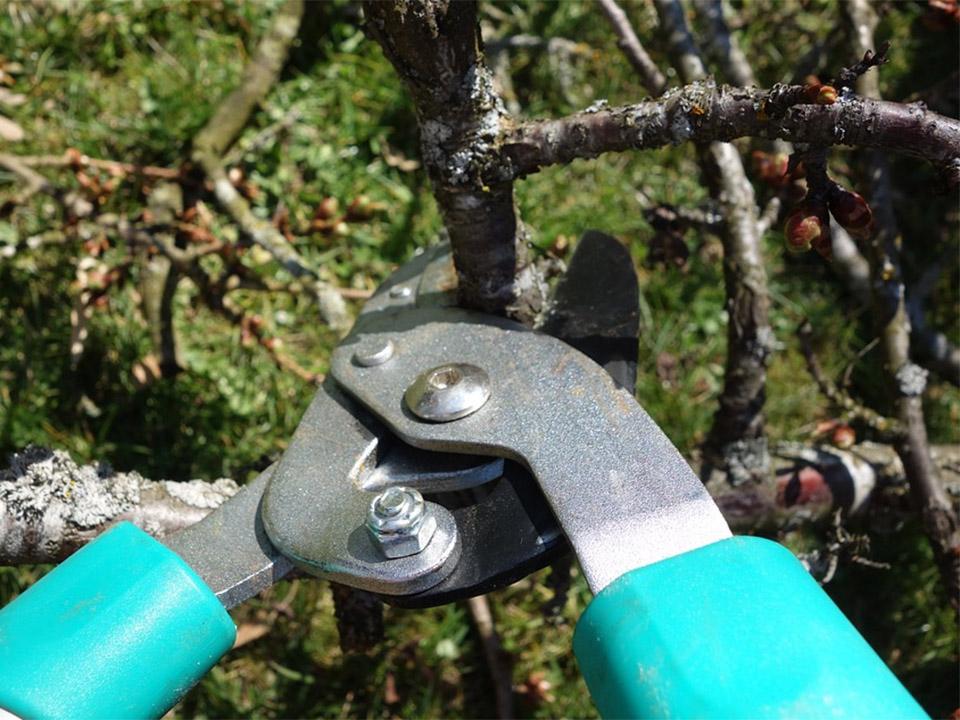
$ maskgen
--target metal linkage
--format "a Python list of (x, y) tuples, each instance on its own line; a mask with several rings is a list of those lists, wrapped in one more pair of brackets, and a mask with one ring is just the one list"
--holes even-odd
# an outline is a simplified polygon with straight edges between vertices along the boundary
[[(540, 486), (577, 555), (591, 588), (596, 592), (627, 571), (729, 537), (731, 533), (714, 502), (671, 442), (628, 392), (616, 386), (603, 369), (566, 344), (505, 320), (456, 309), (408, 309), (362, 315), (350, 336), (333, 354), (330, 373), (340, 386), (381, 419), (403, 441), (426, 450), (499, 456), (518, 461), (528, 468)], [(427, 370), (452, 363), (483, 368), (490, 378), (490, 399), (471, 414), (449, 423), (426, 422), (408, 410), (402, 401), (405, 391)], [(368, 369), (351, 362), (355, 345), (389, 337), (398, 350), (390, 363)]]

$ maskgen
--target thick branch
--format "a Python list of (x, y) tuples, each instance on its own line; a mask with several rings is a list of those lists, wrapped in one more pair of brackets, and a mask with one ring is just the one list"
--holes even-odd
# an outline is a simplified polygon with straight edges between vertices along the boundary
[[(128, 520), (158, 538), (197, 522), (237, 492), (239, 486), (231, 480), (174, 482), (148, 480), (135, 472), (119, 473), (104, 464), (78, 466), (66, 452), (33, 447), (13, 455), (8, 469), (0, 471), (0, 565), (58, 562), (118, 521)], [(732, 487), (722, 472), (714, 471), (706, 483), (735, 532), (770, 531), (828, 518), (836, 506), (862, 510), (871, 502), (895, 502), (904, 484), (903, 466), (891, 447), (866, 442), (847, 451), (790, 445), (774, 450), (774, 464), (778, 473), (761, 483)], [(960, 445), (934, 446), (933, 459), (951, 485), (960, 489)], [(800, 476), (804, 468), (814, 468), (821, 477), (806, 472)]]
[(147, 480), (136, 472), (119, 473), (104, 464), (79, 466), (63, 451), (30, 448), (13, 456), (9, 468), (0, 472), (0, 564), (16, 564), (58, 562), (116, 522), (128, 520), (155, 536), (161, 537), (197, 522), (238, 491), (238, 486), (231, 480), (175, 482)]
[(923, 159), (954, 174), (960, 171), (960, 122), (925, 110), (917, 105), (906, 105), (856, 96), (842, 97), (832, 105), (807, 104), (803, 99), (804, 86), (776, 86), (770, 89), (719, 87), (710, 82), (697, 82), (666, 93), (662, 98), (631, 105), (582, 112), (564, 118), (523, 123), (505, 134), (501, 148), (506, 162), (489, 171), (488, 181), (499, 181), (526, 176), (546, 166), (568, 163), (575, 159), (596, 157), (606, 152), (653, 149), (689, 142), (731, 141), (743, 137), (777, 138), (822, 146), (845, 145), (880, 149)]
[(541, 308), (544, 290), (526, 259), (526, 238), (515, 209), (511, 176), (485, 182), (481, 179), (487, 164), (499, 165), (499, 156), (494, 150), (508, 118), (481, 53), (476, 3), (471, 1), (416, 0), (408, 3), (366, 2), (364, 6), (368, 33), (376, 40), (408, 88), (415, 103), (420, 129), (422, 154), (450, 239), (459, 279), (461, 304), (496, 313), (507, 311), (522, 320), (531, 321)]

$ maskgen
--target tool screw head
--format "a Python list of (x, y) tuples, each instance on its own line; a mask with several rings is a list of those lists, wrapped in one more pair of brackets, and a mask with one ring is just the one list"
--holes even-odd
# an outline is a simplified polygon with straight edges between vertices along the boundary
[(355, 352), (353, 358), (355, 363), (364, 367), (372, 367), (385, 363), (393, 357), (395, 350), (395, 344), (389, 339), (372, 338), (361, 341), (359, 348)]
[(437, 422), (447, 422), (465, 417), (477, 411), (486, 403), (490, 395), (489, 377), (484, 370), (474, 365), (459, 363), (451, 363), (434, 368), (420, 375), (408, 388), (404, 397), (408, 408), (421, 419)]
[(412, 290), (409, 286), (401, 285), (396, 285), (389, 290), (389, 297), (394, 299), (407, 298), (412, 295)]
[(375, 543), (387, 558), (400, 558), (421, 552), (429, 543), (437, 528), (436, 519), (427, 507), (422, 495), (415, 489), (404, 487), (391, 487), (376, 496), (371, 502), (366, 523), (367, 528)]

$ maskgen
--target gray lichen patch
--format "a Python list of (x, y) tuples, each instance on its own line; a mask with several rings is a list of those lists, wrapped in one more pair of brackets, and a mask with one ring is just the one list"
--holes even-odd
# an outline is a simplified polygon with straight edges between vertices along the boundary
[(895, 377), (900, 395), (910, 397), (921, 396), (926, 387), (928, 372), (927, 370), (913, 363), (908, 362), (901, 366), (896, 372)]
[(219, 507), (223, 502), (225, 497), (232, 497), (240, 488), (232, 479), (222, 478), (210, 483), (200, 480), (194, 480), (183, 482), (163, 481), (162, 483), (165, 489), (170, 496), (194, 508), (207, 509), (213, 509)]
[(31, 447), (12, 456), (9, 469), (0, 472), (0, 505), (5, 506), (6, 513), (19, 520), (30, 522), (48, 518), (52, 512), (60, 521), (78, 528), (94, 528), (113, 518), (139, 502), (139, 490), (142, 479), (137, 473), (115, 474), (107, 468), (90, 465), (78, 466), (67, 453), (38, 447)]

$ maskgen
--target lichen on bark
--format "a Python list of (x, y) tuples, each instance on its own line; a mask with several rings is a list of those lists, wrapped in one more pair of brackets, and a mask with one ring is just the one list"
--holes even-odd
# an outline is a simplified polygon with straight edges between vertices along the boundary
[(449, 2), (442, 0), (414, 0), (410, 2), (368, 2), (364, 4), (368, 33), (378, 42), (411, 93), (419, 122), (422, 154), (451, 243), (459, 281), (460, 300), (463, 305), (494, 313), (506, 313), (531, 324), (542, 307), (544, 289), (528, 260), (527, 237), (515, 206), (512, 178), (493, 182), (486, 180), (502, 162), (500, 140), (513, 123), (494, 87), (493, 77), (484, 62), (475, 1)]

